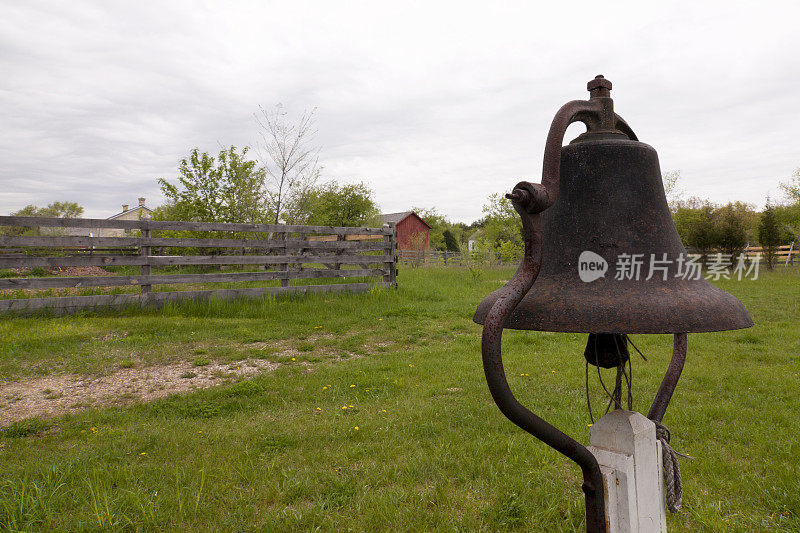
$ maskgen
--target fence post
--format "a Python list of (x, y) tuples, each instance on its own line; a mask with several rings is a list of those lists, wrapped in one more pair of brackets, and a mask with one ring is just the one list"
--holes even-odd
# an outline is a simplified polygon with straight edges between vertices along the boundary
[[(281, 287), (290, 287), (290, 280), (288, 277), (288, 272), (289, 264), (284, 262), (281, 266), (280, 270), (287, 272), (287, 275), (281, 279)], [(283, 252), (284, 256), (288, 256), (288, 251), (286, 243), (287, 232), (278, 233), (279, 239), (283, 239)]]
[[(342, 235), (337, 235), (337, 242), (346, 240), (346, 238), (344, 234), (340, 234)], [(334, 269), (338, 271), (339, 270), (341, 269), (341, 263), (334, 263)], [(335, 250), (335, 255), (340, 255), (342, 254), (342, 250), (337, 250), (336, 252)]]
[(388, 255), (390, 259), (389, 261), (384, 263), (384, 271), (383, 282), (392, 284), (396, 289), (397, 285), (396, 279), (397, 275), (396, 265), (397, 261), (396, 246), (396, 229), (394, 223), (383, 223), (384, 235), (384, 242), (386, 245), (383, 251), (384, 255)]
[[(140, 256), (146, 259), (147, 264), (141, 264), (141, 275), (143, 278), (151, 275), (151, 267), (149, 263), (149, 258), (151, 254), (151, 246), (141, 245), (140, 248)], [(141, 232), (140, 238), (144, 239), (149, 239), (151, 235), (151, 231), (149, 225), (150, 215), (144, 215), (143, 218), (145, 225)], [(140, 296), (142, 304), (146, 303), (148, 296), (151, 291), (151, 284), (142, 283), (140, 286)]]

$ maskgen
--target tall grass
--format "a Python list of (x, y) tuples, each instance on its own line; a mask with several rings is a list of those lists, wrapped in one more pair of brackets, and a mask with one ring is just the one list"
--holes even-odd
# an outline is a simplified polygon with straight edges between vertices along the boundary
[[(315, 295), (228, 302), (215, 301), (55, 318), (17, 318), (0, 322), (0, 367), (5, 376), (23, 378), (41, 371), (110, 372), (131, 357), (142, 366), (198, 357), (229, 360), (260, 355), (284, 363), (276, 371), (245, 381), (143, 404), (95, 409), (50, 421), (20, 423), (0, 430), (0, 528), (50, 530), (395, 530), (578, 531), (584, 522), (579, 472), (574, 464), (516, 428), (498, 412), (487, 392), (480, 361), (479, 328), (470, 321), (478, 301), (510, 276), (512, 269), (430, 269), (402, 270), (399, 290), (375, 290), (361, 295)], [(683, 513), (667, 517), (670, 531), (799, 531), (800, 523), (800, 469), (796, 414), (800, 409), (800, 274), (781, 270), (751, 281), (721, 283), (745, 303), (757, 323), (751, 330), (690, 335), (687, 367), (665, 418), (676, 449), (696, 458), (682, 463), (685, 495)], [(588, 439), (582, 354), (586, 335), (513, 332), (504, 334), (504, 353), (512, 387), (525, 405), (585, 443)], [(646, 411), (669, 360), (671, 337), (639, 335), (634, 340), (649, 360), (635, 363), (634, 406)], [(265, 343), (280, 346), (312, 346), (295, 362), (251, 348)], [(594, 382), (592, 396), (598, 405), (602, 393)]]

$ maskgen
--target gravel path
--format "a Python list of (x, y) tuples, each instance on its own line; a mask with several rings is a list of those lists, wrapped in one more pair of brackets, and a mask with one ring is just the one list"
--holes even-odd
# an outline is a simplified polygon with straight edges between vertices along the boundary
[(217, 385), (229, 380), (275, 370), (280, 364), (261, 359), (248, 359), (229, 364), (210, 364), (203, 366), (194, 366), (190, 361), (163, 366), (120, 369), (106, 376), (82, 376), (71, 374), (40, 377), (14, 382), (0, 382), (0, 427), (24, 419), (37, 416), (51, 417), (84, 410), (89, 407), (100, 407), (118, 403), (127, 403), (152, 400), (174, 394)]

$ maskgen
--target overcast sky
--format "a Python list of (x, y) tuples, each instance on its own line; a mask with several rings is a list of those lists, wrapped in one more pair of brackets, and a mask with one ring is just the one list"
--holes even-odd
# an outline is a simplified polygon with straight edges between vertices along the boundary
[[(779, 198), (778, 184), (800, 166), (798, 123), (800, 116), (800, 2), (546, 2), (439, 3), (435, 2), (109, 2), (0, 1), (0, 215), (32, 203), (42, 206), (57, 200), (78, 201), (90, 217), (107, 217), (144, 195), (151, 207), (163, 202), (156, 178), (176, 178), (178, 161), (194, 147), (216, 152), (224, 145), (252, 145), (259, 139), (252, 113), (281, 102), (294, 115), (315, 107), (324, 178), (369, 183), (384, 213), (432, 205), (455, 222), (479, 219), (488, 194), (507, 190), (522, 178), (539, 182), (544, 141), (554, 112), (566, 101), (587, 98), (585, 83), (600, 72), (613, 82), (616, 111), (659, 153), (662, 171), (680, 169), (684, 191), (719, 202), (740, 200), (763, 206), (767, 193)], [(573, 124), (568, 139), (584, 129)]]

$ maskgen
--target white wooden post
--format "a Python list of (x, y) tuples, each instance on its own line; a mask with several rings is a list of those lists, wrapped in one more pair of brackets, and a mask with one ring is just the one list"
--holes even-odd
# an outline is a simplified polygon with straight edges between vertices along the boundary
[(655, 424), (640, 413), (618, 409), (604, 416), (592, 426), (589, 449), (596, 457), (601, 467), (605, 483), (606, 509), (610, 533), (666, 533), (666, 524), (661, 452), (660, 442), (656, 441)]

